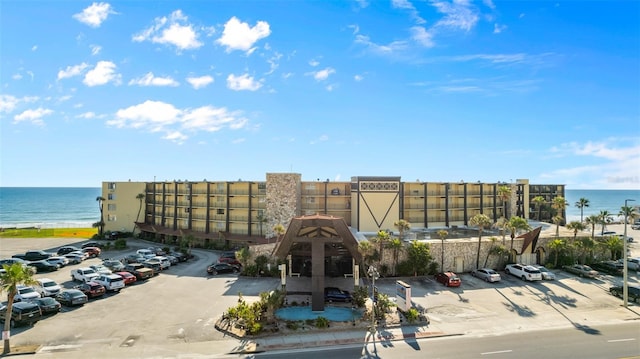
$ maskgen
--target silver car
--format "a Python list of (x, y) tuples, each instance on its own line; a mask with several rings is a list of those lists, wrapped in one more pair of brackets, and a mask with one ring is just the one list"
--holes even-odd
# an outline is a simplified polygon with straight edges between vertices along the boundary
[(486, 281), (487, 282), (497, 282), (501, 280), (501, 275), (492, 269), (488, 268), (481, 268), (479, 269), (475, 269), (471, 271), (471, 275), (478, 278)]
[(536, 268), (539, 269), (542, 275), (543, 280), (554, 280), (556, 279), (556, 275), (548, 269), (545, 267), (541, 265), (535, 265)]

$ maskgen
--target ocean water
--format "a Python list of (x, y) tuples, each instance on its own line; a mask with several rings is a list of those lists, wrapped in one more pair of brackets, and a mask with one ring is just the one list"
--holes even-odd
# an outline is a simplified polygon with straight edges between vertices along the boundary
[[(599, 214), (601, 210), (606, 210), (613, 215), (613, 219), (623, 220), (623, 217), (618, 218), (618, 214), (625, 203), (625, 199), (633, 199), (636, 201), (629, 201), (628, 205), (633, 207), (640, 206), (640, 190), (574, 190), (566, 189), (564, 194), (569, 205), (566, 209), (567, 221), (580, 220), (580, 209), (574, 205), (582, 198), (589, 200), (589, 207), (583, 208), (583, 217), (585, 218), (591, 215)], [(640, 213), (638, 210), (635, 211)]]
[(58, 187), (54, 188), (36, 187), (0, 187), (0, 227), (5, 228), (15, 227), (20, 228), (30, 227), (53, 228), (87, 228), (100, 219), (100, 212), (96, 198), (101, 196), (101, 188), (64, 188)]
[[(89, 227), (100, 219), (100, 214), (96, 198), (101, 196), (101, 188), (71, 188), (17, 187), (0, 187), (0, 227), (5, 228), (18, 227), (16, 228), (33, 227), (50, 228)], [(626, 199), (635, 199), (635, 202), (629, 202), (629, 205), (636, 206), (640, 205), (640, 190), (573, 190), (567, 189), (565, 194), (569, 205), (566, 210), (568, 221), (580, 219), (580, 211), (574, 204), (581, 198), (587, 198), (590, 203), (589, 207), (583, 209), (585, 218), (592, 214), (597, 214), (602, 210), (606, 210), (617, 216)]]

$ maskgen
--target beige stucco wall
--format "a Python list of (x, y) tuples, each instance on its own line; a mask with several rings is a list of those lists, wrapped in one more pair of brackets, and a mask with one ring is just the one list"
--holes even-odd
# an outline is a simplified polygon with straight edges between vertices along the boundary
[[(102, 197), (106, 199), (103, 203), (103, 210), (105, 226), (104, 228), (105, 232), (110, 231), (121, 231), (132, 232), (134, 228), (134, 223), (140, 207), (140, 201), (135, 197), (141, 193), (145, 193), (146, 182), (102, 182)], [(140, 212), (140, 221), (144, 221), (144, 200), (143, 198), (142, 209)]]

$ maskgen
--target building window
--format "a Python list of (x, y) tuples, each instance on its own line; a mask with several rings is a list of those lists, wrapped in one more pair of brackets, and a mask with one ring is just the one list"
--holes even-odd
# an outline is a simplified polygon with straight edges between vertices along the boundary
[(115, 211), (116, 209), (116, 204), (108, 204), (108, 210), (111, 211)]
[(107, 215), (107, 221), (111, 222), (115, 222), (116, 220), (116, 216), (114, 215)]
[(110, 182), (108, 185), (108, 189), (111, 190), (115, 190), (116, 188), (116, 183), (114, 182)]
[(114, 200), (116, 199), (116, 195), (113, 193), (109, 193), (108, 196), (108, 200)]
[(217, 209), (217, 214), (220, 215), (224, 215), (224, 209)]
[(258, 184), (258, 189), (261, 190), (266, 190), (266, 183), (262, 182), (261, 182), (259, 183)]

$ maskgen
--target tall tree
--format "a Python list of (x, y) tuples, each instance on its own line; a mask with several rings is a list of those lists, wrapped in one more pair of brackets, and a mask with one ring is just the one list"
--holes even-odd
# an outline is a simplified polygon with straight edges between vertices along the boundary
[(634, 219), (638, 217), (638, 213), (636, 212), (634, 207), (630, 206), (622, 206), (618, 215), (624, 217), (626, 216), (628, 222), (630, 220), (633, 222)]
[(572, 230), (573, 232), (573, 236), (574, 240), (576, 239), (577, 235), (578, 232), (583, 230), (586, 228), (583, 222), (573, 221), (572, 221), (566, 225), (566, 228)]
[(619, 236), (612, 236), (608, 237), (605, 243), (607, 249), (610, 251), (612, 260), (617, 260), (618, 258), (618, 254), (623, 251), (624, 247), (624, 244)]
[(491, 219), (487, 215), (483, 214), (477, 214), (470, 218), (469, 223), (473, 226), (477, 227), (479, 236), (476, 263), (476, 269), (479, 269), (480, 251), (481, 251), (482, 235), (484, 228), (490, 228), (492, 224)]
[(510, 200), (512, 193), (512, 188), (508, 185), (502, 185), (498, 187), (497, 191), (497, 195), (499, 199), (503, 202), (504, 213), (504, 217), (508, 219), (509, 219), (508, 205), (508, 201)]
[(100, 221), (98, 222), (99, 236), (101, 237), (103, 236), (104, 226), (103, 206), (103, 202), (106, 201), (104, 197), (99, 196), (95, 199), (98, 203), (100, 214)]
[(256, 218), (258, 221), (259, 225), (259, 229), (260, 237), (264, 236), (263, 235), (263, 224), (267, 222), (267, 219), (262, 210), (261, 210), (256, 217)]
[(407, 248), (407, 255), (409, 264), (414, 272), (414, 276), (425, 274), (428, 270), (429, 264), (431, 261), (430, 247), (427, 244), (413, 240)]
[(486, 254), (485, 261), (483, 267), (487, 267), (488, 259), (491, 254), (494, 254), (493, 251), (497, 241), (497, 238), (495, 237), (490, 237), (491, 245), (489, 251), (487, 251), (487, 256)]
[(559, 215), (556, 215), (552, 217), (552, 221), (556, 226), (556, 232), (555, 234), (556, 238), (559, 238), (559, 227), (561, 223), (562, 223), (564, 219), (563, 217)]
[(500, 217), (493, 226), (493, 227), (498, 228), (502, 237), (502, 246), (506, 245), (506, 232), (510, 230), (509, 225), (509, 221), (504, 217)]
[(556, 237), (560, 236), (559, 235), (559, 227), (561, 223), (562, 223), (564, 219), (563, 215), (568, 203), (564, 197), (560, 196), (553, 198), (551, 206), (556, 212), (553, 218), (553, 220), (556, 225)]
[(591, 237), (594, 238), (595, 236), (595, 228), (597, 224), (600, 224), (600, 216), (598, 215), (591, 215), (586, 218), (586, 223), (591, 226)]
[(546, 199), (542, 196), (537, 196), (532, 199), (532, 201), (535, 206), (537, 214), (537, 220), (540, 221), (541, 221), (541, 214), (542, 206), (546, 203)]
[(511, 240), (510, 247), (511, 252), (513, 249), (514, 238), (522, 231), (527, 231), (531, 229), (530, 225), (529, 225), (527, 220), (521, 217), (516, 216), (509, 219), (506, 227), (510, 230), (510, 236)]
[[(139, 207), (136, 218), (136, 222), (139, 222), (139, 218), (142, 208), (143, 204), (143, 200), (146, 197), (144, 193), (140, 193), (136, 195), (136, 199), (140, 200), (139, 201)], [(138, 226), (134, 225), (132, 236), (135, 234), (135, 230), (137, 227)]]
[(372, 259), (373, 246), (369, 240), (363, 240), (358, 242), (358, 250), (362, 255), (364, 260), (367, 267), (370, 266)]
[(555, 253), (554, 258), (554, 268), (557, 268), (558, 263), (558, 259), (560, 251), (565, 246), (565, 242), (563, 240), (559, 239), (556, 239), (552, 240), (548, 243), (549, 249), (553, 251)]
[(580, 198), (575, 204), (576, 207), (580, 209), (580, 222), (584, 222), (583, 217), (583, 212), (585, 207), (589, 207), (590, 203), (590, 202), (588, 199), (584, 198)]
[(392, 250), (393, 256), (393, 276), (397, 275), (397, 268), (399, 252), (403, 250), (404, 246), (404, 243), (398, 238), (393, 238), (388, 241), (387, 247)]
[(379, 230), (376, 235), (376, 236), (370, 239), (370, 241), (378, 245), (378, 259), (380, 264), (381, 264), (384, 258), (383, 257), (383, 250), (386, 245), (386, 243), (390, 240), (390, 236), (388, 232), (384, 230)]
[(274, 233), (276, 233), (277, 237), (277, 241), (280, 241), (281, 237), (285, 234), (286, 230), (284, 226), (281, 224), (276, 224), (273, 228)]
[(613, 221), (613, 217), (612, 215), (609, 211), (605, 210), (601, 210), (599, 214), (599, 219), (602, 226), (601, 235), (604, 235), (605, 229), (606, 231), (606, 225), (612, 222)]
[(444, 241), (448, 235), (448, 231), (444, 230), (439, 230), (438, 229), (437, 234), (441, 240), (441, 272), (444, 272)]
[(404, 240), (404, 233), (409, 230), (411, 226), (409, 222), (403, 219), (398, 220), (394, 222), (394, 226), (397, 230), (398, 228), (399, 236), (400, 240)]
[(4, 320), (4, 331), (8, 334), (4, 341), (3, 355), (10, 353), (10, 329), (12, 320), (10, 320), (14, 302), (14, 298), (17, 293), (17, 289), (18, 285), (31, 285), (37, 283), (33, 276), (35, 272), (29, 267), (25, 266), (21, 263), (15, 263), (11, 265), (3, 265), (5, 272), (0, 275), (0, 284), (2, 291), (6, 291), (7, 293), (6, 315), (9, 317)]

